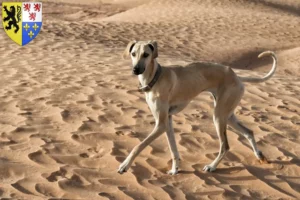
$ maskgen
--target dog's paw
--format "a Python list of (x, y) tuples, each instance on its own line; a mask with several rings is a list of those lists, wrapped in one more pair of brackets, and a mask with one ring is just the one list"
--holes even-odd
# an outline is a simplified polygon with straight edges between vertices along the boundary
[(259, 160), (260, 164), (270, 164), (270, 163), (266, 157), (264, 156), (262, 156)]
[(127, 170), (123, 168), (119, 168), (118, 171), (119, 174), (123, 174), (123, 173), (127, 172)]
[(257, 154), (258, 160), (260, 164), (269, 164), (270, 163), (267, 159), (260, 150), (259, 152), (258, 150)]
[(127, 172), (128, 168), (129, 170), (129, 165), (127, 161), (126, 160), (119, 166), (118, 173), (122, 174), (126, 172)]
[(169, 170), (167, 173), (167, 174), (171, 175), (175, 175), (178, 174), (178, 169), (171, 169), (173, 170)]
[(216, 168), (209, 165), (206, 165), (203, 169), (203, 171), (210, 172), (212, 172), (216, 170)]

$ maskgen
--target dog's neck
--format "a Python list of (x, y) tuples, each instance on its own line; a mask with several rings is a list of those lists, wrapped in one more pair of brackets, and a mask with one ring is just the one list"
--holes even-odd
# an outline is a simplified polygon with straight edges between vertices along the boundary
[(138, 75), (138, 77), (139, 81), (142, 86), (143, 87), (149, 84), (154, 77), (158, 67), (158, 64), (156, 60), (154, 60), (156, 59), (152, 60), (150, 64), (147, 66), (146, 67), (146, 68), (143, 74)]

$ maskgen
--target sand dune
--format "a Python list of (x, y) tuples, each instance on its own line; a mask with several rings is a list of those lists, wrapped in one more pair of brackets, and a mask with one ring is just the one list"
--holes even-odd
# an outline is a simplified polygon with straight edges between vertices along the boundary
[[(300, 162), (299, 158), (300, 106), (300, 60), (300, 3), (295, 0), (282, 1), (270, 0), (253, 1), (239, 0), (187, 0), (162, 0), (142, 1), (128, 0), (76, 1), (65, 0), (61, 1), (43, 1), (43, 27), (36, 39), (24, 47), (17, 46), (6, 36), (1, 23), (0, 40), (0, 75), (0, 198), (24, 199), (187, 199), (300, 199)], [(134, 39), (153, 39), (158, 41), (160, 54), (158, 60), (162, 65), (183, 64), (196, 60), (212, 61), (231, 65), (240, 76), (262, 76), (271, 68), (271, 58), (258, 60), (256, 55), (265, 50), (274, 50), (278, 56), (279, 64), (277, 73), (271, 80), (260, 84), (246, 84), (246, 93), (236, 112), (238, 117), (254, 132), (259, 147), (270, 160), (271, 164), (258, 164), (247, 141), (231, 130), (228, 134), (231, 149), (215, 173), (204, 173), (202, 169), (204, 165), (211, 162), (217, 154), (219, 146), (212, 121), (212, 99), (207, 93), (201, 94), (182, 112), (174, 117), (174, 126), (181, 159), (180, 173), (174, 177), (166, 174), (171, 165), (170, 153), (164, 136), (152, 144), (141, 153), (128, 173), (121, 175), (117, 173), (117, 168), (134, 146), (144, 139), (153, 128), (154, 120), (142, 94), (136, 91), (138, 80), (130, 73), (130, 60), (122, 60), (121, 55), (127, 43)]]

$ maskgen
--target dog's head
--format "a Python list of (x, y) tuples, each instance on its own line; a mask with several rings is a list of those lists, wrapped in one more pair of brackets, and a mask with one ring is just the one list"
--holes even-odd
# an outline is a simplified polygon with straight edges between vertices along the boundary
[(142, 74), (144, 73), (147, 67), (154, 59), (158, 57), (157, 43), (156, 41), (131, 41), (127, 46), (124, 52), (123, 57), (131, 56), (132, 63), (133, 69), (133, 74), (137, 75)]

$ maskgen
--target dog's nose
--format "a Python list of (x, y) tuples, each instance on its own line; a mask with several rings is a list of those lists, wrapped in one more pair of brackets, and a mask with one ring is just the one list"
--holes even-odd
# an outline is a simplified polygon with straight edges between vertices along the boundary
[(139, 68), (135, 67), (133, 69), (133, 73), (136, 75), (140, 74), (139, 73)]

